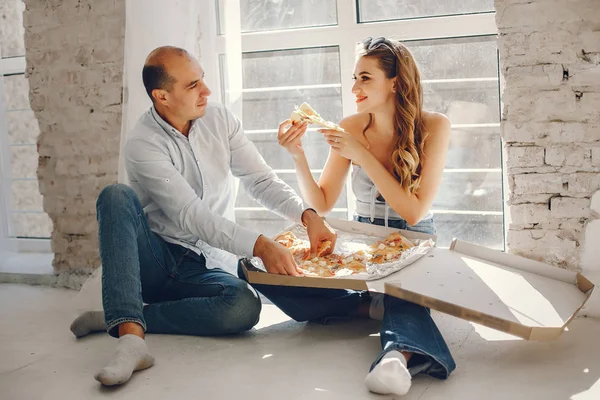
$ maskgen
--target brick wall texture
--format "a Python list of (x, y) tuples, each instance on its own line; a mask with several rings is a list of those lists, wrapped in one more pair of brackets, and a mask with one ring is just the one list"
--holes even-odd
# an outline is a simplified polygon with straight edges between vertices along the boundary
[(44, 209), (54, 224), (51, 238), (55, 272), (70, 275), (86, 275), (100, 265), (95, 210), (95, 199), (103, 187), (117, 181), (122, 105), (122, 84), (125, 19), (125, 2), (116, 0), (25, 0), (23, 20), (30, 105), (39, 123), (40, 133), (38, 140), (39, 162), (37, 172)]
[(580, 269), (580, 257), (585, 238), (585, 226), (598, 215), (590, 208), (590, 198), (600, 187), (600, 2), (595, 0), (495, 0), (496, 18), (499, 34), (499, 46), (502, 74), (504, 78), (502, 132), (504, 142), (505, 170), (508, 180), (508, 210), (510, 214), (506, 243), (510, 252), (547, 262), (557, 266), (575, 270)]

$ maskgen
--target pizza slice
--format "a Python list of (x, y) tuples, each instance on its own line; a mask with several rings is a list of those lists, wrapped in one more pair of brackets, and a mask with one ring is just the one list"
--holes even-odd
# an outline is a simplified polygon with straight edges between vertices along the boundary
[(327, 251), (331, 249), (330, 254), (333, 250), (332, 248), (331, 250), (332, 243), (331, 241), (325, 240), (320, 242), (317, 248), (317, 256), (321, 256), (325, 254)]
[[(274, 240), (290, 250), (293, 256), (298, 260), (305, 260), (309, 258), (310, 254), (310, 242), (296, 237), (293, 232), (289, 231), (281, 234), (274, 239)], [(321, 257), (331, 248), (332, 242), (330, 241), (322, 241), (317, 248), (317, 257)]]
[(292, 113), (290, 117), (292, 122), (301, 122), (306, 121), (310, 123), (319, 125), (325, 128), (334, 130), (342, 132), (346, 132), (339, 125), (327, 120), (323, 119), (308, 103), (304, 102), (301, 106), (296, 108)]
[(310, 254), (310, 244), (308, 241), (300, 239), (295, 236), (293, 232), (289, 231), (281, 234), (276, 237), (274, 240), (290, 250), (295, 259), (306, 259)]
[(409, 248), (414, 247), (414, 244), (397, 232), (394, 232), (384, 239), (373, 244), (370, 249), (370, 261), (377, 264), (378, 263), (391, 262), (400, 258), (403, 252)]
[(310, 276), (329, 277), (334, 277), (342, 264), (342, 255), (330, 254), (326, 256), (315, 257), (309, 260), (302, 260), (302, 262), (298, 262), (299, 269), (306, 275)]

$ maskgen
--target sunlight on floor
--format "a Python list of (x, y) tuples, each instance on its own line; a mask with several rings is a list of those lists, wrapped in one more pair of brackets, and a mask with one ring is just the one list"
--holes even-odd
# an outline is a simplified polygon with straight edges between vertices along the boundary
[[(571, 400), (595, 400), (600, 398), (600, 380), (598, 380), (587, 390), (583, 392), (576, 394), (571, 397)], [(585, 373), (589, 373), (589, 369), (587, 368), (582, 371)]]
[(484, 339), (488, 341), (518, 341), (524, 339), (517, 337), (510, 334), (495, 330), (475, 323), (470, 323), (473, 327), (477, 334), (478, 334)]
[[(292, 320), (275, 306), (271, 304), (263, 304), (263, 310), (261, 315), (261, 319), (255, 327), (256, 331), (273, 325)], [(268, 318), (264, 317), (268, 314)], [(268, 313), (264, 312), (268, 310)]]

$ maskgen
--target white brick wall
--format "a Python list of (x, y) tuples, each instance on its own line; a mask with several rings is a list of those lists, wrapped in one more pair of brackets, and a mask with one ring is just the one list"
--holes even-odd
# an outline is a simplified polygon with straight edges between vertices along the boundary
[(502, 73), (504, 77), (502, 132), (505, 148), (505, 169), (508, 176), (508, 201), (511, 217), (507, 238), (509, 251), (571, 269), (581, 269), (581, 250), (586, 242), (600, 238), (585, 238), (585, 226), (598, 215), (590, 210), (590, 198), (600, 187), (600, 33), (598, 29), (600, 18), (600, 2), (596, 0), (496, 0), (496, 18), (499, 31), (499, 45)]
[[(25, 0), (24, 22), (27, 69), (30, 88), (30, 104), (39, 122), (40, 134), (38, 141), (40, 158), (37, 172), (45, 210), (53, 221), (52, 248), (55, 253), (54, 266), (58, 274), (88, 273), (100, 265), (98, 253), (97, 226), (95, 212), (95, 200), (102, 187), (117, 181), (119, 142), (120, 138), (123, 53), (125, 14), (124, 1), (114, 0)], [(68, 285), (74, 280), (65, 278), (60, 281)]]

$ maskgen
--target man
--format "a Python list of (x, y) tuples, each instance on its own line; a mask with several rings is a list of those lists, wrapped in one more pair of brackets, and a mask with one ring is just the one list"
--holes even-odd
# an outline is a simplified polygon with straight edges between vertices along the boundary
[(154, 361), (144, 341), (144, 332), (198, 335), (214, 335), (231, 334), (249, 330), (258, 322), (261, 306), (257, 293), (244, 281), (218, 268), (208, 269), (202, 249), (219, 248), (241, 256), (256, 256), (261, 258), (268, 272), (293, 275), (300, 275), (288, 249), (262, 235), (223, 218), (231, 201), (230, 173), (239, 178), (246, 191), (262, 205), (292, 221), (306, 225), (314, 253), (321, 240), (335, 241), (335, 234), (312, 209), (306, 209), (294, 191), (276, 176), (244, 134), (239, 120), (222, 106), (206, 102), (211, 92), (203, 81), (203, 71), (197, 60), (184, 50), (173, 47), (161, 47), (152, 51), (146, 60), (142, 75), (145, 86), (154, 106), (141, 117), (126, 144), (125, 159), (131, 187), (119, 184), (109, 186), (100, 193), (97, 203), (100, 254), (103, 267), (103, 312), (86, 312), (73, 321), (71, 329), (78, 338), (96, 330), (107, 330), (111, 336), (119, 338), (116, 354), (108, 365), (94, 377), (105, 386), (125, 383), (135, 371), (150, 367)]

